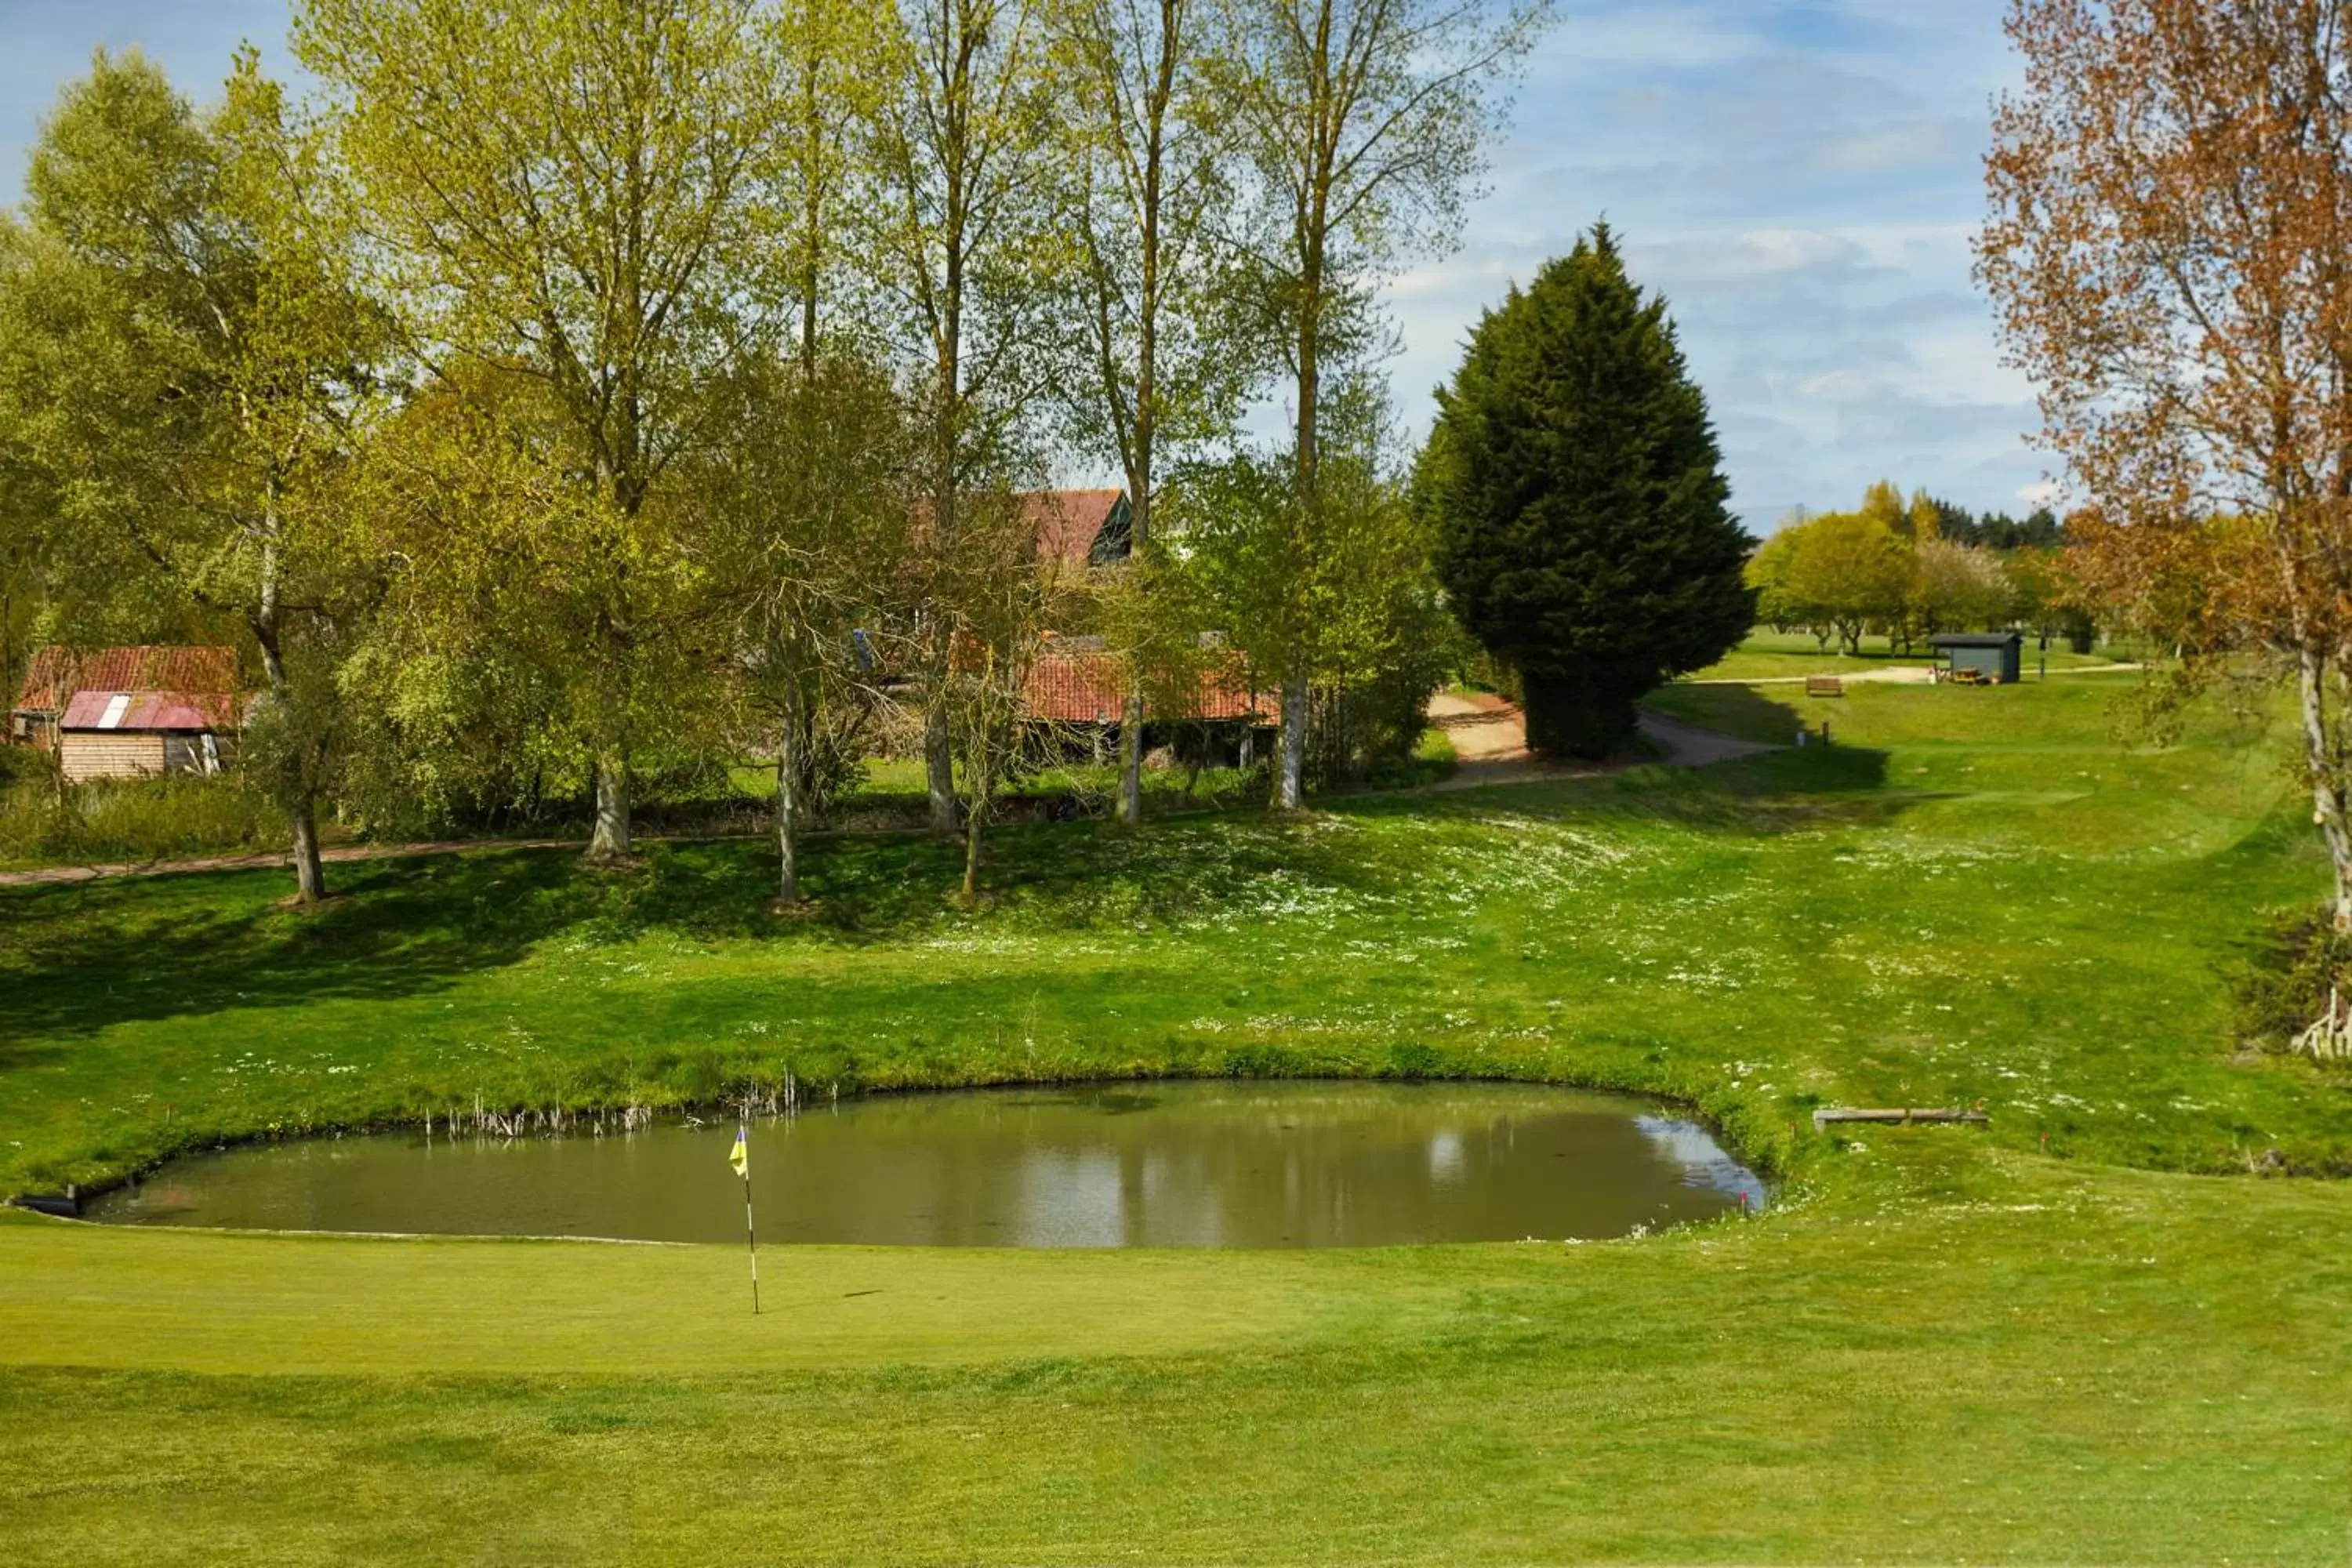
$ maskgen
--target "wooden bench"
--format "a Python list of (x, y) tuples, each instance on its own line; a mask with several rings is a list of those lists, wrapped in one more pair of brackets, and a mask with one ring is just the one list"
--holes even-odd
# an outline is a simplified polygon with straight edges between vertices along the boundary
[(1805, 689), (1807, 697), (1842, 698), (1843, 694), (1843, 679), (1837, 676), (1815, 675), (1806, 677)]

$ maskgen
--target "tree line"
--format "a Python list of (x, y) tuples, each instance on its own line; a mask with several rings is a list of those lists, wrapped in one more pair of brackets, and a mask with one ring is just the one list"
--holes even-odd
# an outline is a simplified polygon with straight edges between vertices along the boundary
[[(320, 813), (375, 825), (479, 809), (543, 790), (593, 797), (593, 858), (625, 858), (644, 781), (696, 755), (774, 756), (780, 895), (797, 897), (796, 836), (900, 700), (919, 719), (930, 824), (966, 836), (968, 895), (994, 788), (1024, 761), (1022, 689), (1045, 629), (1098, 632), (1127, 670), (1119, 810), (1139, 819), (1143, 720), (1182, 713), (1213, 650), (1279, 699), (1274, 804), (1297, 806), (1318, 754), (1345, 761), (1391, 731), (1379, 713), (1424, 698), (1447, 622), (1386, 402), (1380, 283), (1406, 259), (1452, 244), (1515, 68), (1546, 22), (1543, 7), (1460, 0), (297, 0), (291, 42), (317, 90), (297, 100), (241, 51), (216, 102), (195, 107), (142, 57), (100, 54), (44, 123), (19, 212), (0, 221), (0, 506), (7, 510), (1, 616), (13, 646), (234, 633), (259, 671), (241, 763), (286, 809), (300, 899), (321, 897)], [(1055, 574), (1038, 552), (1034, 495), (1058, 463), (1118, 473), (1130, 500), (1134, 561), (1118, 574)], [(1253, 442), (1248, 415), (1278, 406), (1283, 435)]]
[(1794, 516), (1756, 552), (1747, 566), (1747, 581), (1757, 590), (1759, 616), (1780, 630), (1807, 629), (1826, 647), (1833, 641), (1846, 653), (1859, 654), (1864, 635), (1881, 635), (1905, 652), (1940, 633), (2027, 627), (2044, 638), (2063, 637), (2076, 652), (2090, 652), (2098, 629), (2064, 561), (2065, 529), (2045, 508), (2021, 521), (1999, 513), (1979, 518), (1917, 489), (1907, 499), (1891, 479), (1870, 486), (1856, 510)]

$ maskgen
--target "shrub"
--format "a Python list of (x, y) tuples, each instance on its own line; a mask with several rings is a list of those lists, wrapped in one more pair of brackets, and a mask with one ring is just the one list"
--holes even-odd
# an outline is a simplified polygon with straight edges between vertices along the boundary
[(2253, 957), (2235, 975), (2236, 1028), (2242, 1040), (2270, 1050), (2284, 1050), (2327, 1009), (2332, 989), (2345, 1001), (2352, 1001), (2352, 934), (2337, 931), (2328, 911), (2287, 913), (2273, 920)]
[(262, 795), (236, 775), (91, 781), (59, 791), (46, 768), (0, 789), (0, 858), (21, 861), (142, 860), (215, 853), (248, 852), (283, 847), (288, 838), (283, 820)]

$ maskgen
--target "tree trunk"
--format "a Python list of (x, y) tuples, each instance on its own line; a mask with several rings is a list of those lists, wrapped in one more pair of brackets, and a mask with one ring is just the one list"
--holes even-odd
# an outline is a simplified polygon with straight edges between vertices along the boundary
[(625, 762), (614, 753), (600, 753), (596, 766), (596, 800), (594, 826), (586, 856), (591, 860), (614, 861), (626, 858), (631, 850), (629, 784)]
[(1303, 673), (1286, 678), (1282, 692), (1281, 721), (1278, 742), (1278, 773), (1274, 804), (1278, 810), (1296, 810), (1303, 805), (1303, 764), (1307, 725), (1308, 690)]
[(1140, 782), (1140, 770), (1143, 752), (1143, 702), (1139, 689), (1130, 689), (1124, 705), (1120, 731), (1121, 771), (1119, 784), (1118, 813), (1120, 820), (1129, 826), (1139, 826), (1144, 816)]
[(797, 831), (803, 766), (801, 729), (796, 710), (789, 707), (782, 726), (777, 767), (776, 835), (779, 858), (779, 901), (787, 905), (798, 902)]
[(958, 816), (954, 788), (953, 758), (948, 716), (943, 693), (934, 692), (925, 704), (924, 749), (926, 765), (929, 830), (936, 836), (948, 838), (956, 833)]
[(289, 810), (291, 831), (290, 858), (297, 882), (296, 902), (308, 905), (324, 900), (326, 892), (315, 821), (315, 805), (306, 791)]
[(2336, 930), (2352, 931), (2352, 829), (2347, 829), (2347, 783), (2330, 729), (2324, 654), (2306, 646), (2299, 657), (2299, 692), (2307, 763), (2313, 793), (2315, 823), (2319, 828), (2330, 858), (2334, 884), (2333, 914)]
[(983, 814), (977, 809), (967, 814), (964, 827), (965, 854), (961, 899), (968, 909), (977, 908), (979, 867)]
[[(278, 485), (274, 475), (268, 483), (257, 582), (257, 600), (247, 622), (262, 658), (267, 683), (267, 700), (283, 711), (290, 711), (290, 684), (283, 656), (278, 552)], [(325, 889), (315, 825), (315, 795), (307, 769), (282, 779), (280, 798), (289, 817), (291, 858), (297, 882), (296, 902), (310, 905), (324, 899)]]

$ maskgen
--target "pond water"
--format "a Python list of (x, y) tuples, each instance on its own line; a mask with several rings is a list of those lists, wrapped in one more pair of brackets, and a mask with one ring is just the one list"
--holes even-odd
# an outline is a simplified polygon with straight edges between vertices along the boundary
[[(952, 1246), (1301, 1247), (1616, 1237), (1761, 1204), (1765, 1189), (1700, 1127), (1640, 1100), (1526, 1085), (1207, 1080), (875, 1096), (750, 1127), (751, 1179), (761, 1242)], [(340, 1231), (558, 1236), (720, 1242), (742, 1239), (742, 1187), (727, 1163), (736, 1130), (732, 1123), (505, 1142), (385, 1134), (244, 1148), (184, 1159), (91, 1204), (89, 1217), (134, 1224)]]

